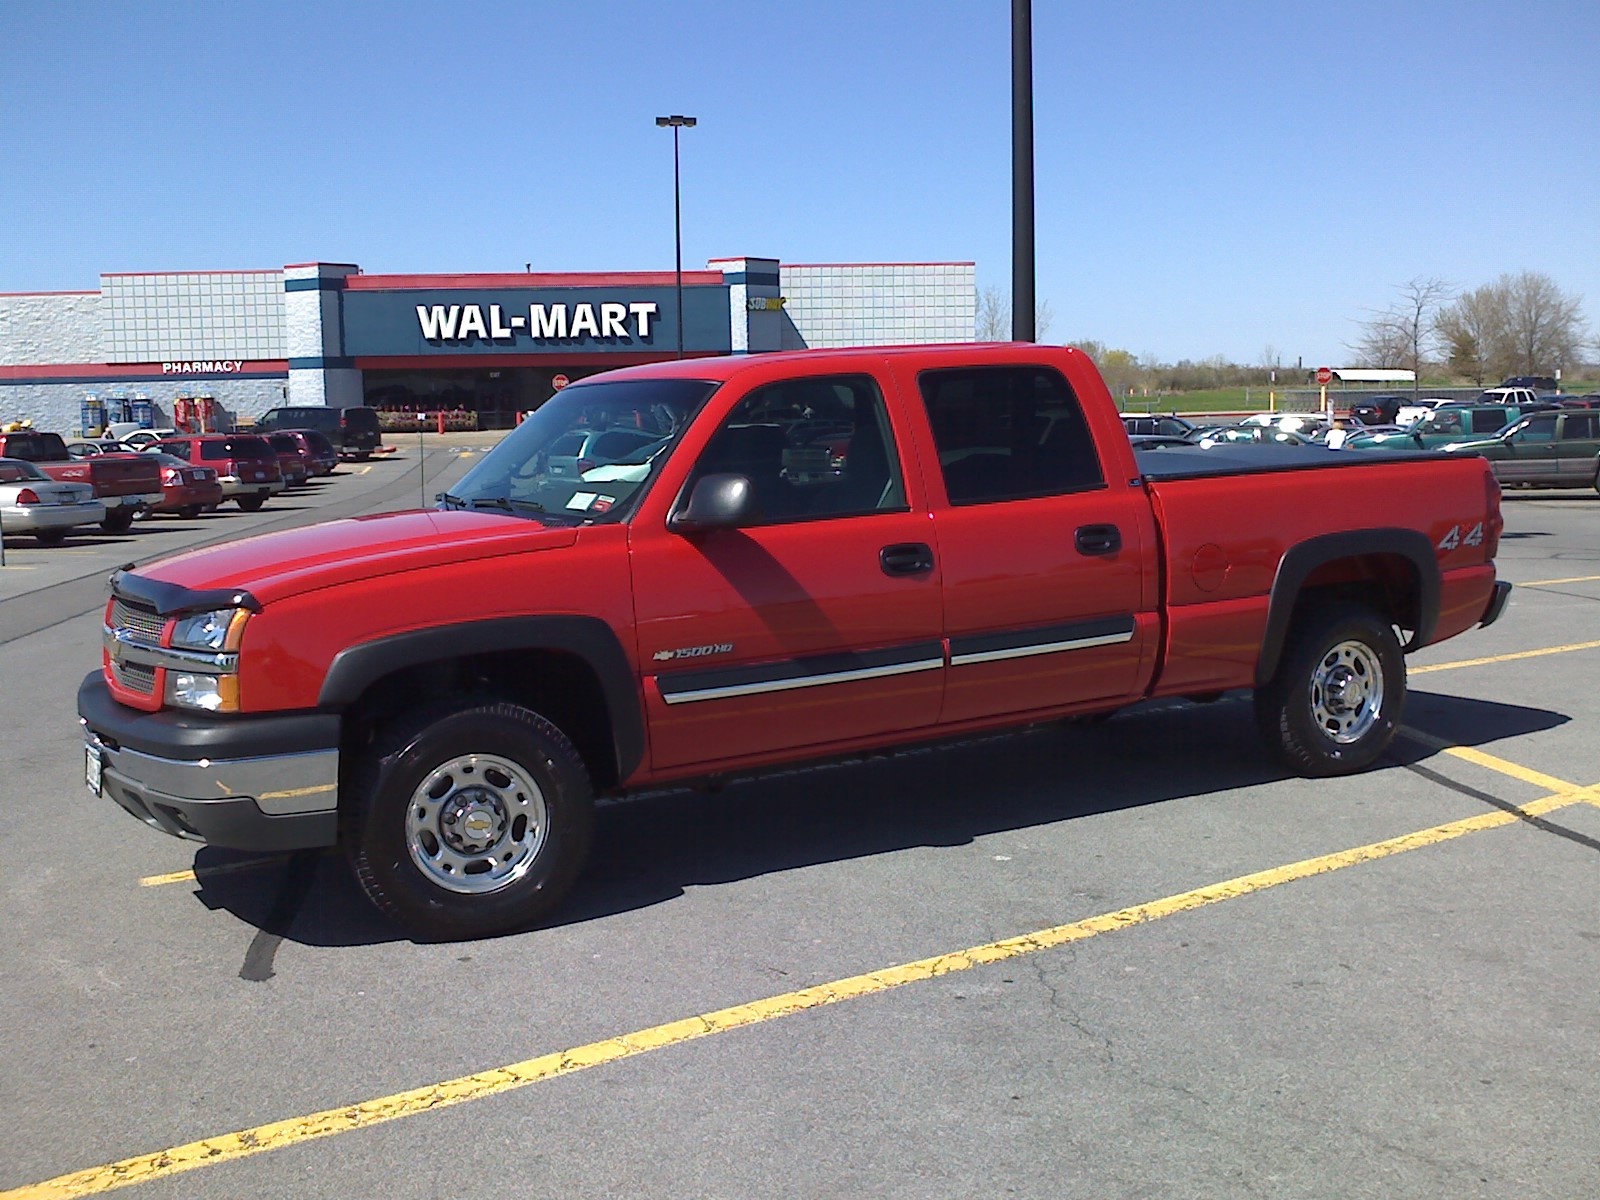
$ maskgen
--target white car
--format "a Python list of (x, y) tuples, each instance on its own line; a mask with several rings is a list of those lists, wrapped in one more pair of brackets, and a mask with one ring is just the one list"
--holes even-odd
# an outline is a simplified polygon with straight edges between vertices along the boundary
[(136, 429), (123, 436), (121, 440), (125, 445), (133, 447), (139, 450), (145, 450), (164, 439), (177, 436), (178, 430), (171, 428), (159, 428), (155, 429)]
[(1447, 399), (1437, 398), (1422, 398), (1411, 404), (1403, 405), (1398, 409), (1395, 424), (1404, 427), (1409, 426), (1428, 414), (1436, 408), (1453, 402)]
[(34, 464), (20, 459), (0, 458), (0, 534), (31, 534), (43, 546), (59, 545), (74, 526), (100, 523), (106, 516), (105, 503), (96, 498), (91, 484), (54, 481)]

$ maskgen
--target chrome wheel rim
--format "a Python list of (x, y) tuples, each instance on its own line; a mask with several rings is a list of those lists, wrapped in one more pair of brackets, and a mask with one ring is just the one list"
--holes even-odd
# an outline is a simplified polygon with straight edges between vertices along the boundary
[(1373, 648), (1362, 642), (1344, 641), (1330, 648), (1316, 666), (1311, 677), (1310, 698), (1313, 720), (1322, 733), (1335, 743), (1343, 745), (1356, 742), (1368, 734), (1379, 721), (1384, 697), (1384, 684), (1381, 660)]
[(496, 891), (521, 879), (537, 859), (548, 837), (548, 810), (542, 791), (528, 772), (514, 761), (494, 755), (464, 753), (437, 766), (415, 787), (406, 812), (406, 845), (412, 861), (432, 883), (455, 893), (480, 894)]

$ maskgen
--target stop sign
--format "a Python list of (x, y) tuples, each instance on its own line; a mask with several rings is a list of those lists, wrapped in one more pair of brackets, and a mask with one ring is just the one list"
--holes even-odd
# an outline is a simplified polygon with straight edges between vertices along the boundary
[(567, 375), (558, 373), (552, 377), (552, 385), (555, 390), (560, 390), (566, 387), (571, 381)]
[(1316, 381), (1319, 385), (1325, 385), (1331, 382), (1333, 375), (1331, 368), (1324, 366), (1317, 369), (1315, 377)]

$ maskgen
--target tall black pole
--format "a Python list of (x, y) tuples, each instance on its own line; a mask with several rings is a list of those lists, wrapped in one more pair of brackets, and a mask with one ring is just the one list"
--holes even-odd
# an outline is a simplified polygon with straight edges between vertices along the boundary
[(684, 328), (681, 237), (681, 198), (679, 168), (679, 140), (680, 124), (674, 124), (672, 128), (674, 141), (674, 197), (675, 219), (675, 262), (677, 329), (677, 357), (681, 360), (684, 356)]
[(1013, 131), (1013, 267), (1012, 309), (1013, 341), (1035, 341), (1034, 182), (1031, 23), (1031, 0), (1012, 0), (1012, 109)]

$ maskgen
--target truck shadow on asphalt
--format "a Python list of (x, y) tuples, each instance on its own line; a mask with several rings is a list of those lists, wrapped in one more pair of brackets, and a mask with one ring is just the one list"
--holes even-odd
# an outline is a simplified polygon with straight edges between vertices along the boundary
[[(877, 757), (738, 780), (716, 791), (681, 789), (601, 803), (589, 868), (545, 927), (582, 923), (671, 901), (688, 889), (924, 846), (961, 846), (985, 836), (1289, 779), (1260, 745), (1245, 692), (1208, 705), (1162, 702), (1141, 705), (1100, 723), (1058, 723)], [(197, 897), (208, 909), (225, 910), (260, 931), (250, 953), (271, 962), (262, 937), (316, 946), (352, 946), (406, 939), (405, 934), (368, 904), (340, 854), (311, 852), (256, 860), (236, 852), (204, 848), (196, 854)], [(1570, 719), (1558, 712), (1413, 690), (1408, 699), (1405, 724), (1460, 746), (1482, 745), (1559, 726)], [(1436, 757), (1435, 750), (1398, 737), (1378, 769), (1410, 767)]]

